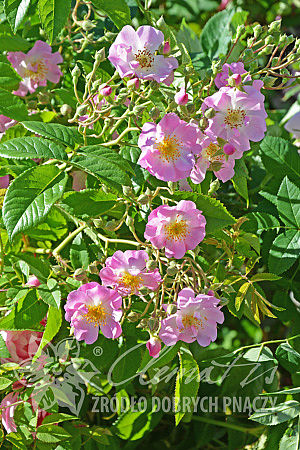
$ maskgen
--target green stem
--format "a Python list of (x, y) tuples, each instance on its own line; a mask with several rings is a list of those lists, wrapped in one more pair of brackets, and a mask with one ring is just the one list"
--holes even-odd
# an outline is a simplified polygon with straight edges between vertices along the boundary
[(60, 253), (68, 243), (72, 241), (74, 238), (76, 236), (87, 227), (86, 226), (85, 224), (79, 227), (71, 233), (55, 248), (53, 252), (53, 256), (57, 259)]
[(248, 427), (244, 427), (239, 425), (232, 424), (224, 421), (220, 421), (200, 416), (195, 416), (194, 414), (193, 419), (194, 420), (206, 423), (213, 425), (219, 426), (238, 431), (245, 433), (253, 434), (253, 435), (257, 436), (257, 434), (261, 432), (264, 428), (263, 426), (256, 427), (252, 428)]

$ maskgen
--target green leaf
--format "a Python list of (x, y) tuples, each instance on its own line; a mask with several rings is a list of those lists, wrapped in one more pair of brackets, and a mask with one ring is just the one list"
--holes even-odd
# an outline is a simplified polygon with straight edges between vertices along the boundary
[(90, 263), (88, 250), (85, 242), (82, 233), (79, 233), (74, 239), (71, 245), (70, 252), (70, 258), (72, 265), (75, 269), (79, 268), (86, 269)]
[(41, 328), (40, 321), (45, 317), (48, 308), (47, 305), (37, 298), (37, 294), (35, 289), (30, 289), (25, 296), (18, 301), (14, 306), (8, 315), (5, 316), (0, 319), (0, 329), (5, 330), (37, 330), (41, 331), (42, 327)]
[(300, 412), (300, 405), (297, 401), (291, 400), (284, 403), (282, 403), (274, 407), (270, 408), (265, 408), (257, 411), (249, 418), (264, 425), (271, 426), (279, 424), (290, 420), (296, 417)]
[[(191, 399), (196, 397), (198, 391), (200, 380), (200, 375), (199, 368), (197, 363), (194, 359), (192, 353), (186, 348), (182, 346), (179, 353), (180, 367), (176, 377), (175, 396), (175, 421), (177, 426), (182, 419), (186, 413), (191, 411), (184, 411), (184, 398), (189, 398)], [(191, 405), (192, 400), (190, 400)]]
[(4, 0), (4, 11), (7, 19), (11, 27), (13, 32), (15, 33), (17, 29), (23, 20), (25, 16), (30, 3), (30, 0)]
[(235, 168), (234, 166), (235, 173), (233, 179), (232, 177), (232, 181), (235, 191), (240, 195), (246, 200), (246, 201), (248, 205), (249, 200), (247, 182), (248, 174), (248, 170), (245, 163), (242, 159), (239, 159), (235, 161)]
[(47, 425), (41, 424), (37, 429), (37, 433), (36, 435), (37, 439), (47, 444), (55, 444), (65, 440), (71, 438), (71, 435), (63, 428), (59, 426), (50, 424), (50, 425), (45, 424)]
[(250, 286), (250, 283), (248, 282), (244, 282), (246, 283), (242, 284), (237, 293), (237, 295), (235, 301), (235, 307), (238, 312), (245, 297)]
[(297, 147), (293, 145), (289, 142), (281, 138), (272, 136), (266, 136), (260, 145), (260, 154), (264, 165), (268, 172), (269, 172), (276, 178), (282, 179), (286, 174), (292, 181), (298, 182), (300, 173), (300, 160)]
[(64, 147), (58, 144), (39, 137), (22, 137), (18, 138), (15, 138), (0, 144), (0, 156), (10, 159), (27, 159), (40, 158), (49, 159), (68, 160), (67, 153), (66, 154)]
[(71, 0), (39, 0), (38, 6), (39, 14), (43, 29), (46, 33), (49, 40), (50, 44), (52, 44), (54, 40), (59, 33), (65, 25), (69, 15), (71, 11)]
[[(82, 156), (76, 157), (72, 163), (77, 167), (96, 177), (104, 183), (118, 191), (121, 192), (124, 185), (129, 187), (131, 185), (131, 181), (125, 170), (128, 163), (119, 155), (114, 151), (109, 149), (99, 148), (99, 154), (96, 156)], [(122, 168), (122, 161), (124, 162)]]
[(59, 287), (59, 286), (56, 280), (52, 278), (51, 277), (48, 281), (47, 279), (47, 284), (41, 284), (38, 288), (38, 292), (40, 296), (45, 303), (58, 309), (60, 306), (61, 297), (61, 293)]
[(214, 198), (199, 193), (181, 192), (175, 192), (172, 196), (164, 193), (164, 196), (171, 198), (178, 202), (181, 200), (188, 200), (193, 201), (196, 205), (197, 209), (201, 210), (206, 220), (206, 233), (212, 233), (217, 230), (223, 228), (227, 226), (235, 223), (235, 218), (231, 215), (223, 204), (218, 200)]
[(71, 420), (77, 420), (78, 418), (74, 416), (68, 414), (62, 413), (52, 413), (52, 414), (48, 416), (43, 419), (43, 425), (53, 424)]
[(46, 240), (57, 241), (61, 239), (68, 231), (67, 222), (65, 217), (60, 213), (56, 207), (53, 207), (50, 212), (42, 223), (38, 225), (33, 229), (27, 232), (28, 236), (33, 238), (39, 241), (42, 240)]
[(19, 121), (25, 120), (28, 116), (27, 109), (23, 101), (19, 97), (0, 87), (0, 114), (4, 115), (14, 120)]
[(13, 383), (13, 380), (3, 377), (0, 377), (0, 390), (4, 390)]
[(232, 35), (230, 29), (230, 23), (234, 13), (234, 11), (228, 11), (226, 9), (212, 16), (206, 23), (201, 33), (200, 40), (203, 51), (207, 54), (210, 59), (213, 59), (217, 57), (221, 54), (225, 55), (227, 51)]
[(276, 355), (280, 363), (285, 369), (291, 373), (294, 373), (300, 370), (300, 354), (292, 347), (287, 343), (282, 343), (276, 350)]
[(7, 348), (4, 340), (1, 334), (0, 335), (0, 358), (9, 358), (10, 356), (10, 354)]
[(93, 5), (98, 9), (102, 11), (107, 14), (117, 27), (119, 29), (128, 24), (131, 24), (130, 10), (125, 0), (114, 0), (113, 2), (109, 2), (106, 0), (92, 0)]
[(271, 215), (272, 214), (258, 212), (254, 212), (248, 214), (245, 216), (248, 220), (242, 224), (241, 229), (247, 232), (250, 232), (260, 234), (264, 231), (276, 230), (281, 225), (277, 218)]
[(6, 193), (3, 206), (3, 218), (10, 240), (18, 233), (29, 229), (41, 222), (46, 216), (56, 201), (60, 199), (63, 194), (67, 180), (67, 174), (63, 172), (55, 166), (46, 165), (31, 168), (22, 174), (11, 183)]
[(73, 215), (77, 217), (81, 217), (88, 216), (89, 218), (93, 217), (97, 217), (111, 209), (115, 205), (117, 198), (114, 194), (108, 193), (104, 193), (103, 191), (94, 189), (88, 189), (79, 192), (71, 191), (64, 194), (63, 198), (60, 203), (64, 210)]
[(25, 262), (29, 265), (30, 269), (30, 273), (31, 272), (38, 278), (40, 282), (46, 282), (50, 274), (50, 270), (51, 268), (50, 264), (48, 260), (41, 257), (37, 258), (32, 255), (24, 253), (22, 253), (17, 255), (16, 260), (20, 260)]
[(144, 411), (131, 411), (130, 409), (121, 414), (117, 421), (113, 425), (113, 430), (116, 435), (122, 439), (128, 441), (135, 441), (142, 438), (146, 433), (152, 430), (160, 419), (162, 415), (162, 411), (155, 413), (155, 406), (152, 410), (147, 404), (147, 409)]
[(40, 135), (44, 137), (58, 141), (63, 144), (67, 146), (74, 147), (76, 143), (82, 143), (82, 138), (75, 127), (68, 127), (61, 124), (53, 123), (47, 123), (35, 121), (23, 121), (22, 123), (24, 127), (28, 130), (32, 132)]
[(282, 182), (277, 195), (277, 206), (280, 217), (284, 223), (288, 226), (292, 226), (296, 228), (300, 229), (300, 189), (286, 177), (285, 177)]
[(0, 87), (5, 89), (8, 90), (17, 89), (21, 80), (21, 77), (15, 71), (12, 66), (9, 62), (6, 57), (1, 57), (0, 55)]
[(300, 437), (299, 434), (300, 428), (296, 429), (296, 426), (292, 427), (294, 428), (289, 428), (285, 433), (281, 439), (279, 443), (279, 450), (299, 450)]
[(257, 273), (259, 274), (255, 274), (251, 279), (252, 282), (265, 281), (275, 281), (281, 279), (281, 277), (271, 273)]
[(5, 24), (1, 23), (0, 38), (0, 51), (21, 51), (25, 52), (29, 50), (31, 48), (32, 44), (27, 41), (27, 40), (16, 34), (13, 34), (9, 24)]
[(277, 236), (272, 245), (270, 249), (268, 263), (270, 271), (276, 274), (280, 274), (284, 272), (292, 266), (299, 256), (300, 231), (294, 230), (288, 230), (285, 234), (281, 234)]
[(62, 322), (62, 313), (61, 309), (57, 309), (56, 307), (50, 306), (47, 315), (47, 320), (44, 332), (38, 349), (35, 355), (34, 354), (33, 362), (38, 358), (39, 358), (41, 354), (43, 349), (57, 334), (61, 326)]

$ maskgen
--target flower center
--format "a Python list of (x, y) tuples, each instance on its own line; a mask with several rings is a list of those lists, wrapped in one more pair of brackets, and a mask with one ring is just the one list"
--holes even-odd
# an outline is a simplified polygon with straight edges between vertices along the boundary
[(210, 143), (208, 147), (204, 149), (202, 154), (204, 158), (208, 160), (210, 162), (222, 162), (224, 159), (225, 155), (218, 145), (214, 144), (215, 143)]
[(42, 59), (37, 59), (39, 60), (34, 60), (30, 61), (30, 65), (33, 67), (35, 66), (36, 71), (28, 68), (27, 67), (25, 75), (30, 78), (34, 81), (37, 81), (45, 79), (47, 72), (47, 67), (44, 60)]
[(87, 305), (88, 312), (82, 316), (87, 320), (87, 322), (92, 324), (95, 326), (106, 325), (107, 321), (107, 316), (109, 316), (109, 314), (101, 304), (100, 305), (94, 306)]
[(126, 272), (125, 272), (120, 281), (120, 285), (121, 283), (125, 288), (129, 288), (133, 291), (134, 291), (139, 288), (142, 283), (142, 277), (141, 277), (138, 275), (131, 275), (130, 273)]
[(180, 141), (174, 136), (165, 136), (162, 142), (157, 143), (157, 150), (159, 151), (160, 155), (161, 158), (168, 163), (176, 161), (180, 156), (181, 154), (180, 148), (182, 145), (181, 141)]
[(231, 129), (240, 127), (244, 125), (244, 121), (246, 116), (246, 112), (243, 109), (239, 108), (236, 109), (228, 108), (227, 113), (224, 120), (225, 124), (229, 126)]
[(185, 239), (189, 232), (188, 229), (187, 221), (183, 219), (178, 219), (178, 215), (176, 219), (173, 223), (167, 224), (164, 226), (165, 230), (166, 238), (169, 239), (177, 241), (181, 241)]
[(197, 318), (192, 315), (187, 315), (182, 318), (182, 323), (184, 327), (185, 328), (194, 327), (198, 328), (199, 327), (203, 328), (203, 325), (202, 320), (201, 320)]
[(138, 62), (141, 68), (151, 68), (153, 64), (154, 60), (154, 56), (153, 55), (148, 49), (144, 48), (143, 50), (138, 50), (136, 54), (135, 53), (135, 58)]

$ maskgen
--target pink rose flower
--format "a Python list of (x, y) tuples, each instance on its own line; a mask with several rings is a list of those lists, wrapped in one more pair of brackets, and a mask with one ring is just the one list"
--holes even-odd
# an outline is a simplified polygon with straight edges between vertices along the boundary
[(293, 137), (296, 139), (300, 139), (300, 111), (299, 111), (291, 118), (290, 118), (284, 126), (284, 127), (288, 132), (293, 133)]
[[(226, 86), (228, 86), (228, 79), (230, 75), (230, 74), (241, 75), (246, 73), (248, 72), (244, 69), (244, 65), (241, 61), (236, 63), (234, 62), (230, 64), (226, 63), (225, 63), (222, 68), (222, 72), (218, 73), (214, 81), (218, 89), (219, 88)], [(251, 80), (251, 76), (249, 74), (245, 79), (245, 81), (249, 81)], [(236, 81), (237, 79), (237, 86), (241, 81), (241, 76), (239, 79), (237, 76)]]
[(148, 240), (158, 249), (165, 248), (166, 257), (179, 259), (183, 257), (187, 251), (195, 248), (204, 238), (206, 221), (204, 217), (196, 207), (195, 203), (191, 201), (182, 200), (175, 206), (171, 207), (167, 205), (162, 205), (153, 210), (149, 215), (144, 236)]
[(147, 340), (146, 346), (149, 352), (149, 355), (154, 358), (157, 358), (159, 355), (161, 348), (161, 342), (159, 338), (153, 336), (152, 335), (148, 341)]
[(143, 125), (142, 132), (139, 137), (138, 144), (142, 151), (138, 163), (142, 167), (161, 180), (174, 182), (189, 176), (195, 161), (194, 154), (200, 151), (201, 147), (197, 143), (197, 127), (182, 120), (175, 113), (170, 113), (165, 115), (161, 121), (157, 124), (148, 122)]
[(15, 120), (10, 119), (10, 118), (0, 114), (0, 139), (1, 139), (3, 135), (6, 131), (7, 129), (11, 127), (17, 123)]
[(59, 52), (52, 53), (52, 47), (45, 42), (38, 40), (35, 43), (32, 49), (26, 54), (22, 52), (9, 52), (7, 57), (16, 71), (22, 78), (18, 90), (14, 92), (17, 95), (24, 96), (29, 92), (31, 94), (40, 86), (47, 86), (47, 80), (54, 83), (58, 83), (62, 74), (62, 73), (58, 65), (63, 62), (63, 58)]
[(116, 68), (121, 78), (134, 76), (146, 80), (154, 80), (158, 82), (164, 82), (178, 66), (178, 62), (176, 58), (155, 54), (159, 47), (163, 44), (164, 36), (162, 32), (150, 26), (140, 26), (136, 32), (130, 25), (126, 25), (118, 35), (115, 41), (110, 48), (108, 59)]
[(119, 322), (122, 316), (122, 298), (116, 291), (100, 285), (94, 281), (83, 285), (76, 290), (69, 293), (65, 307), (65, 319), (70, 322), (72, 327), (74, 327), (74, 336), (79, 341), (83, 340), (88, 344), (92, 344), (97, 340), (99, 332), (99, 328), (105, 337), (113, 339), (118, 338), (122, 332)]
[(0, 177), (0, 189), (6, 189), (9, 185), (10, 182), (9, 175), (4, 175), (6, 176)]
[(200, 294), (196, 296), (194, 292), (191, 288), (185, 288), (179, 292), (177, 303), (177, 312), (162, 320), (159, 336), (166, 346), (173, 346), (178, 341), (183, 341), (190, 344), (196, 340), (201, 346), (205, 347), (217, 339), (217, 323), (221, 324), (224, 320), (224, 316), (218, 305), (219, 299), (215, 298), (213, 294)]
[(224, 182), (226, 182), (234, 176), (235, 159), (242, 157), (242, 152), (235, 151), (234, 147), (229, 144), (225, 144), (224, 149), (226, 145), (231, 147), (226, 147), (233, 151), (232, 155), (225, 154), (225, 152), (216, 141), (212, 141), (212, 139), (205, 136), (201, 144), (202, 149), (194, 166), (190, 176), (191, 180), (194, 184), (199, 184), (204, 180), (207, 170), (212, 170), (217, 178)]
[(149, 259), (148, 255), (145, 251), (141, 250), (134, 251), (130, 250), (123, 252), (119, 250), (115, 252), (113, 256), (106, 259), (106, 267), (100, 270), (100, 275), (103, 285), (113, 287), (122, 295), (137, 294), (142, 287), (145, 287), (153, 291), (157, 290), (162, 279), (158, 269), (151, 271), (146, 269), (146, 264)]
[(263, 82), (259, 80), (255, 80), (251, 86), (247, 85), (243, 86), (244, 92), (236, 88), (223, 87), (217, 92), (204, 100), (203, 109), (212, 108), (216, 111), (215, 116), (209, 120), (209, 126), (204, 132), (214, 140), (218, 137), (223, 139), (234, 146), (236, 150), (243, 151), (250, 149), (250, 141), (258, 142), (262, 140), (266, 131), (266, 122), (265, 120), (267, 116), (264, 105), (264, 95), (259, 91), (263, 86)]
[(175, 102), (179, 105), (186, 105), (188, 102), (188, 94), (186, 92), (185, 87), (182, 87), (179, 92), (176, 93), (174, 97)]
[(43, 333), (28, 330), (16, 331), (6, 330), (8, 331), (3, 330), (1, 333), (11, 357), (9, 358), (5, 358), (5, 361), (10, 362), (21, 363), (30, 362), (37, 351), (39, 347), (42, 337)]
[(31, 275), (31, 277), (30, 275), (26, 284), (28, 286), (33, 286), (37, 287), (41, 285), (41, 283), (35, 275)]

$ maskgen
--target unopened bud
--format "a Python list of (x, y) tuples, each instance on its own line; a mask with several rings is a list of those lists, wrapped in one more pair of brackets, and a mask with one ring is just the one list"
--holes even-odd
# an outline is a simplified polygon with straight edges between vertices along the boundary
[(138, 198), (137, 201), (139, 204), (144, 205), (149, 204), (150, 200), (150, 197), (149, 196), (145, 194), (141, 194)]
[(125, 222), (128, 227), (130, 228), (134, 226), (134, 221), (133, 217), (132, 217), (128, 215), (126, 218)]
[(107, 86), (103, 87), (100, 91), (100, 95), (104, 96), (102, 97), (107, 97), (111, 95), (112, 91), (112, 90), (111, 86)]
[(140, 316), (140, 314), (133, 311), (131, 312), (127, 315), (127, 320), (128, 318), (129, 322), (135, 322), (139, 320)]
[(210, 119), (212, 119), (214, 116), (215, 118), (216, 112), (214, 108), (210, 108), (208, 109), (204, 112), (204, 114), (205, 118)]
[(89, 108), (89, 105), (87, 104), (82, 104), (78, 106), (76, 110), (76, 114), (79, 116), (85, 115), (87, 112)]
[(75, 65), (75, 66), (71, 72), (71, 73), (73, 80), (77, 81), (79, 78), (81, 74), (81, 72), (78, 66), (79, 65)]
[(262, 27), (259, 23), (258, 25), (254, 26), (253, 31), (255, 39), (256, 38), (258, 38), (262, 31)]
[(271, 87), (275, 84), (276, 80), (276, 78), (269, 76), (265, 76), (262, 80), (264, 84), (265, 87)]
[(188, 102), (188, 94), (186, 92), (185, 87), (182, 87), (179, 92), (176, 93), (174, 97), (175, 102), (179, 105), (186, 105)]
[(164, 55), (168, 55), (170, 53), (171, 49), (171, 47), (169, 41), (165, 41), (163, 48), (163, 53)]
[(177, 311), (177, 306), (174, 304), (170, 304), (167, 306), (167, 310), (166, 311), (168, 315), (171, 315), (176, 313)]
[(140, 80), (137, 78), (133, 78), (129, 80), (128, 80), (127, 84), (127, 88), (131, 90), (139, 89), (140, 85)]
[(270, 35), (266, 37), (265, 40), (265, 44), (266, 44), (268, 45), (273, 43), (273, 36), (270, 36)]
[(208, 119), (205, 117), (204, 117), (200, 119), (199, 124), (200, 128), (203, 130), (207, 128), (208, 126)]
[(271, 33), (275, 32), (279, 32), (281, 28), (281, 19), (279, 20), (273, 21), (268, 27), (269, 32)]
[(245, 31), (245, 27), (242, 23), (242, 25), (238, 25), (236, 33), (236, 37), (240, 37)]
[(245, 48), (244, 55), (245, 59), (252, 58), (253, 56), (253, 50), (248, 48), (246, 50)]
[(124, 186), (122, 187), (123, 193), (124, 195), (130, 197), (134, 194), (133, 189), (129, 186)]
[(160, 111), (159, 108), (155, 107), (153, 107), (150, 111), (149, 113), (151, 118), (154, 120), (157, 120), (158, 119), (160, 115)]
[(226, 143), (223, 148), (223, 150), (226, 155), (230, 155), (234, 154), (236, 150), (234, 146), (232, 144)]
[(214, 181), (210, 183), (210, 187), (208, 191), (208, 195), (212, 195), (214, 193), (219, 189), (220, 185), (220, 183), (218, 179), (214, 180)]
[(177, 274), (178, 273), (178, 269), (175, 265), (173, 266), (169, 266), (166, 271), (169, 276), (173, 276)]
[(147, 324), (150, 331), (153, 332), (157, 330), (159, 326), (159, 322), (158, 320), (154, 318), (150, 318), (148, 321), (148, 324)]
[(147, 269), (151, 271), (154, 271), (157, 267), (157, 262), (153, 260), (149, 260), (148, 262), (147, 260), (146, 267)]
[(55, 275), (60, 276), (68, 276), (68, 274), (62, 267), (58, 265), (54, 265), (53, 267), (52, 265), (52, 270)]
[(63, 104), (60, 109), (61, 114), (64, 116), (66, 116), (71, 115), (72, 111), (72, 107), (71, 106), (67, 104)]
[(79, 281), (81, 281), (86, 280), (87, 276), (87, 274), (86, 270), (82, 269), (83, 268), (79, 268), (75, 270), (74, 274), (74, 278)]
[(88, 31), (95, 27), (95, 26), (92, 21), (88, 20), (84, 20), (81, 24), (81, 26), (84, 31)]
[(274, 46), (272, 45), (268, 45), (258, 53), (261, 55), (268, 55), (272, 53), (273, 49)]
[(95, 62), (97, 62), (99, 64), (104, 61), (105, 61), (106, 58), (105, 53), (105, 49), (104, 47), (102, 48), (98, 51), (96, 52), (95, 57)]
[(49, 93), (47, 92), (39, 92), (37, 95), (37, 96), (39, 103), (46, 105), (46, 104), (50, 103), (51, 97)]
[(117, 225), (117, 221), (115, 220), (111, 220), (106, 223), (104, 228), (108, 231), (114, 231), (114, 229), (115, 229)]
[(95, 261), (91, 263), (88, 267), (88, 271), (92, 274), (98, 274), (99, 272), (98, 265), (97, 261)]
[(146, 328), (148, 323), (148, 320), (146, 319), (142, 319), (137, 326), (137, 328)]

